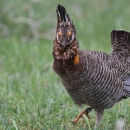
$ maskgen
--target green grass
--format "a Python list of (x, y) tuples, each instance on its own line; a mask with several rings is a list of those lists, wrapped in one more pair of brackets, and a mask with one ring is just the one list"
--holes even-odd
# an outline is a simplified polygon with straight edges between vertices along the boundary
[[(70, 121), (77, 116), (79, 112), (79, 108), (75, 105), (68, 95), (60, 81), (52, 69), (52, 61), (53, 61), (51, 53), (52, 53), (52, 48), (51, 41), (47, 40), (38, 43), (33, 41), (31, 44), (23, 43), (18, 42), (16, 39), (10, 39), (10, 43), (7, 39), (0, 43), (1, 48), (0, 49), (0, 93), (1, 91), (0, 98), (0, 130), (18, 130), (16, 129), (25, 130), (23, 129), (31, 130), (52, 130), (50, 129), (59, 130), (68, 130), (72, 129), (77, 130), (81, 130), (86, 129), (90, 124), (90, 128), (93, 128), (95, 121), (95, 112), (90, 112), (91, 120), (87, 121), (81, 121), (77, 124), (74, 124)], [(130, 106), (129, 108), (130, 100), (127, 99), (114, 106), (113, 108), (106, 111), (101, 124), (101, 128), (107, 130), (114, 129), (116, 120), (122, 116), (126, 121), (126, 128), (129, 129), (130, 127), (129, 120), (130, 122), (129, 114), (130, 116)]]
[[(124, 1), (120, 0), (111, 1), (98, 0), (100, 1), (95, 0), (91, 1), (87, 0), (80, 0), (82, 1), (75, 0), (75, 2), (69, 1), (69, 2), (57, 0), (56, 2), (48, 1), (43, 0), (43, 1), (38, 0), (43, 4), (36, 3), (31, 6), (34, 8), (34, 19), (44, 18), (47, 20), (43, 24), (40, 29), (45, 35), (40, 40), (35, 38), (29, 39), (29, 31), (25, 32), (26, 26), (17, 23), (14, 27), (11, 23), (10, 30), (14, 28), (9, 37), (1, 37), (0, 44), (0, 130), (83, 130), (87, 129), (92, 130), (95, 122), (95, 114), (93, 110), (90, 114), (91, 120), (89, 120), (84, 117), (79, 123), (75, 124), (71, 122), (79, 113), (79, 109), (73, 102), (69, 96), (61, 83), (59, 78), (52, 69), (53, 60), (52, 55), (52, 49), (53, 45), (52, 42), (55, 36), (56, 20), (56, 14), (55, 10), (58, 3), (60, 3), (64, 5), (73, 20), (77, 30), (77, 38), (79, 42), (81, 49), (98, 50), (110, 53), (110, 34), (111, 30), (116, 29), (124, 29), (130, 32), (129, 19), (129, 14), (130, 10), (129, 5), (129, 0)], [(123, 100), (112, 108), (105, 111), (101, 124), (100, 129), (105, 130), (111, 130), (115, 129), (115, 124), (117, 119), (122, 118), (126, 120), (125, 130), (130, 130), (130, 99), (126, 99), (128, 100)], [(9, 11), (15, 11), (9, 8), (15, 6), (15, 0), (13, 0), (10, 6), (8, 6), (9, 12), (8, 18), (12, 17), (13, 13), (11, 14)], [(15, 12), (16, 16), (21, 15), (26, 16), (26, 14), (21, 14), (20, 10)], [(27, 40), (23, 40), (23, 33), (25, 37), (27, 32)], [(6, 5), (6, 0), (2, 2)], [(16, 6), (15, 9), (16, 11), (19, 6)], [(17, 5), (22, 4), (18, 2)], [(84, 106), (85, 109), (88, 106)]]

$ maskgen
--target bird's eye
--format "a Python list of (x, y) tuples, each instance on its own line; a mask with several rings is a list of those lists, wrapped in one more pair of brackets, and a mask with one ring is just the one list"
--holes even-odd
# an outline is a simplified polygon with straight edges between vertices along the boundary
[(72, 34), (68, 36), (68, 40), (72, 38)]
[(61, 35), (58, 35), (58, 38), (61, 39)]
[(72, 35), (71, 33), (69, 37), (72, 37)]
[(60, 40), (62, 36), (62, 32), (60, 30), (58, 33), (58, 37)]

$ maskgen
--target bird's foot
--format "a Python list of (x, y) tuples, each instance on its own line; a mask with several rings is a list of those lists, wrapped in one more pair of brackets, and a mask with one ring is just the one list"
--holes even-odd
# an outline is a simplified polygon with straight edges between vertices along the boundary
[(92, 109), (93, 108), (87, 108), (87, 109), (81, 112), (78, 116), (78, 117), (73, 120), (73, 123), (77, 123), (84, 113), (90, 120), (90, 118), (88, 114)]

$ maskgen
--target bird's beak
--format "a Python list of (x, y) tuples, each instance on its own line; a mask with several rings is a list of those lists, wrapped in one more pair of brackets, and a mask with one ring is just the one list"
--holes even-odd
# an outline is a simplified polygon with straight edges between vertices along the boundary
[(68, 41), (63, 41), (61, 44), (65, 47), (67, 44), (68, 46), (67, 42)]

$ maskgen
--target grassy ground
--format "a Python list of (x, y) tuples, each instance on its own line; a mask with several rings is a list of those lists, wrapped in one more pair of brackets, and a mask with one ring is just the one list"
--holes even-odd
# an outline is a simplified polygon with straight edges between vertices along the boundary
[[(55, 22), (45, 23), (44, 34), (46, 34), (42, 40), (37, 40), (33, 39), (27, 42), (24, 42), (15, 36), (12, 36), (6, 39), (2, 37), (0, 41), (0, 130), (83, 130), (87, 129), (92, 130), (95, 122), (95, 114), (93, 111), (90, 113), (91, 119), (89, 121), (85, 118), (77, 124), (74, 124), (70, 121), (77, 116), (79, 112), (79, 108), (75, 105), (63, 87), (58, 77), (54, 72), (51, 67), (53, 62), (52, 53), (52, 41), (54, 37), (56, 25), (56, 16), (55, 9), (58, 3), (64, 4), (68, 12), (72, 18), (75, 24), (77, 31), (77, 38), (79, 42), (81, 49), (98, 50), (104, 51), (108, 53), (110, 52), (110, 31), (113, 29), (120, 29), (122, 28), (130, 32), (129, 19), (129, 0), (125, 1), (119, 0), (111, 1), (107, 2), (103, 0), (96, 1), (82, 0), (80, 1), (76, 0), (75, 3), (62, 1), (58, 1), (56, 2), (46, 2), (43, 6), (44, 11), (39, 13), (44, 16), (47, 14), (48, 19)], [(117, 104), (111, 109), (105, 111), (104, 116), (102, 120), (100, 129), (105, 130), (111, 130), (115, 129), (115, 125), (116, 121), (120, 118), (124, 119), (126, 123), (125, 130), (130, 130), (130, 98)], [(88, 106), (84, 106), (85, 108)]]

